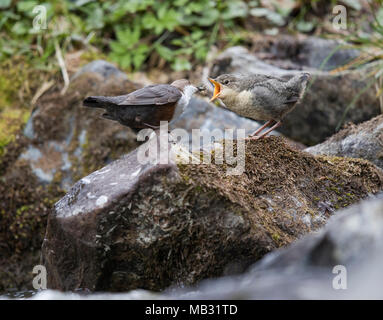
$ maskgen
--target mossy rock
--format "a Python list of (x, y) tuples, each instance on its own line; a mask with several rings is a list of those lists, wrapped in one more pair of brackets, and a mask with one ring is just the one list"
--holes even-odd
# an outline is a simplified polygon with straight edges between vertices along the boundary
[(82, 179), (57, 203), (49, 217), (46, 238), (43, 245), (43, 263), (48, 269), (48, 284), (50, 288), (65, 290), (80, 288), (109, 291), (125, 291), (138, 288), (161, 290), (172, 285), (192, 285), (203, 279), (241, 271), (270, 251), (288, 244), (305, 234), (321, 227), (335, 211), (336, 206), (346, 206), (382, 189), (383, 185), (383, 172), (368, 161), (363, 160), (323, 157), (316, 157), (289, 147), (282, 138), (270, 137), (263, 140), (246, 142), (245, 171), (240, 175), (226, 175), (229, 164), (181, 164), (177, 151), (169, 164), (149, 163), (144, 165), (137, 162), (137, 150)]

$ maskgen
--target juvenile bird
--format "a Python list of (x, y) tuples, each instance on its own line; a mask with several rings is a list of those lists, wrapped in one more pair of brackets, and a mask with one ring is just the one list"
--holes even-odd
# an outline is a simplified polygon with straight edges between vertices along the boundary
[[(292, 111), (303, 94), (310, 76), (310, 73), (301, 73), (288, 80), (277, 77), (259, 74), (248, 75), (240, 76), (242, 75), (224, 74), (214, 79), (209, 78), (209, 80), (214, 86), (214, 93), (211, 102), (218, 98), (225, 104), (227, 108), (241, 116), (256, 120), (263, 120), (268, 121), (251, 135), (248, 139), (257, 139), (262, 138), (282, 124), (282, 119), (291, 111)], [(258, 136), (257, 135), (267, 127), (271, 127), (262, 134)]]
[(117, 121), (121, 124), (135, 129), (149, 128), (156, 129), (160, 126), (160, 121), (166, 121), (170, 122), (180, 116), (185, 109), (194, 93), (201, 89), (191, 85), (189, 81), (184, 79), (174, 81), (170, 85), (166, 84), (150, 85), (126, 95), (108, 97), (100, 96), (95, 96), (87, 97), (83, 102), (84, 106), (105, 109), (106, 111), (102, 116), (107, 119)]

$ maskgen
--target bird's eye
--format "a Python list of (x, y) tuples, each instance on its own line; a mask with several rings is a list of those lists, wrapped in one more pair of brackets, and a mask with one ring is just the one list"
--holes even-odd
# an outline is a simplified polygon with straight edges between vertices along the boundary
[(226, 79), (227, 80), (222, 81), (224, 82), (222, 83), (226, 85), (229, 84), (230, 81)]

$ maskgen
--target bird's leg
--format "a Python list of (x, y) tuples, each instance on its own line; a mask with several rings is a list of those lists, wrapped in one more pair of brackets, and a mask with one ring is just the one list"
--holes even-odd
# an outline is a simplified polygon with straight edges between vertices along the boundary
[(250, 139), (254, 139), (257, 140), (262, 138), (272, 131), (276, 129), (277, 128), (283, 124), (281, 123), (283, 122), (279, 121), (276, 123), (270, 128), (261, 135), (259, 136), (255, 136), (250, 138)]
[(259, 128), (253, 133), (249, 136), (251, 137), (254, 137), (255, 136), (259, 133), (264, 129), (269, 126), (274, 122), (274, 120), (271, 120), (267, 121), (264, 125)]

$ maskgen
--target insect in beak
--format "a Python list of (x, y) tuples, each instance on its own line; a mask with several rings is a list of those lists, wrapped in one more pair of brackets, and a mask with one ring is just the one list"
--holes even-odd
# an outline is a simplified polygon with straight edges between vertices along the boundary
[(213, 96), (210, 100), (211, 102), (218, 98), (220, 94), (221, 90), (221, 86), (220, 83), (219, 83), (213, 79), (209, 78), (208, 79), (214, 86), (214, 91)]

